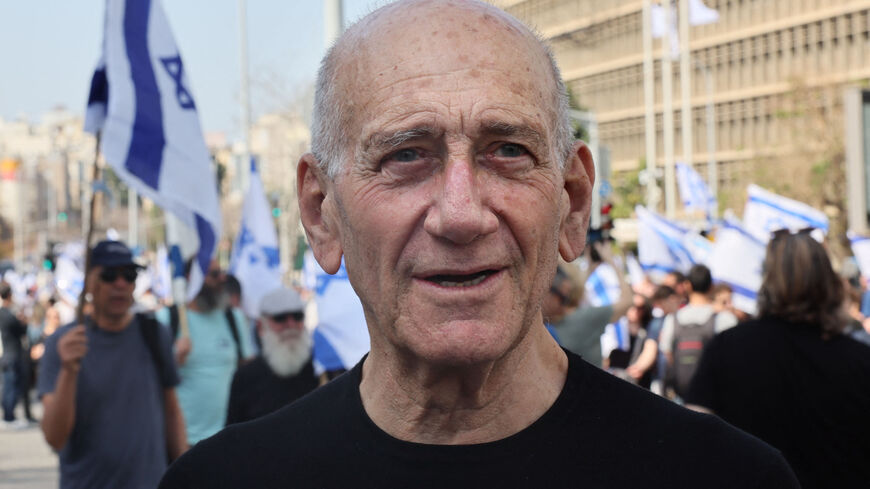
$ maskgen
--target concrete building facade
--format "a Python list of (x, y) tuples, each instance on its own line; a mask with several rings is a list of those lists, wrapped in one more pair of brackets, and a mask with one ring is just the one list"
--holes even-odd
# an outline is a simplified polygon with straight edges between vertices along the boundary
[[(788, 116), (795, 106), (795, 97), (812, 92), (822, 114), (840, 123), (844, 87), (866, 85), (870, 79), (870, 0), (704, 0), (708, 7), (719, 10), (720, 19), (718, 23), (691, 27), (689, 47), (693, 66), (691, 89), (692, 152), (690, 160), (703, 176), (708, 159), (704, 108), (710, 95), (715, 108), (715, 159), (718, 163), (717, 182), (726, 195), (730, 190), (734, 208), (742, 200), (748, 171), (764, 159), (786, 156), (813, 134), (797, 133)], [(645, 156), (645, 125), (642, 20), (643, 0), (503, 0), (493, 2), (536, 28), (550, 42), (564, 78), (581, 105), (597, 114), (601, 142), (611, 150), (611, 167), (615, 173), (636, 169)], [(656, 164), (664, 165), (663, 137), (662, 57), (665, 49), (660, 38), (653, 42), (655, 82)], [(676, 159), (681, 162), (681, 92), (679, 62), (673, 62), (673, 95)], [(708, 95), (703, 71), (710, 73), (715, 89)]]

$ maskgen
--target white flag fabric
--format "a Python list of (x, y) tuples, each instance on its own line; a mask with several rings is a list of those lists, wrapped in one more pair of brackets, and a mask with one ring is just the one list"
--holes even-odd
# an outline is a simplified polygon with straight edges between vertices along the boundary
[(102, 133), (101, 152), (114, 171), (126, 184), (174, 215), (195, 233), (197, 244), (195, 255), (198, 271), (204, 274), (214, 253), (222, 229), (215, 176), (199, 123), (194, 100), (188, 85), (183, 63), (159, 0), (107, 0), (103, 52), (92, 82), (86, 126), (90, 131)]
[(695, 210), (703, 212), (709, 219), (716, 214), (717, 202), (706, 183), (694, 168), (690, 165), (680, 162), (676, 163), (676, 173), (680, 196), (684, 206), (688, 210)]
[(762, 282), (762, 266), (766, 251), (765, 243), (756, 238), (744, 228), (734, 219), (726, 217), (717, 233), (712, 252), (707, 263), (714, 281), (727, 283), (733, 289), (732, 302), (735, 307), (749, 314), (756, 314), (757, 293)]
[(335, 275), (326, 274), (315, 260), (312, 253), (308, 250), (304, 257), (304, 265), (305, 282), (314, 286), (315, 300), (317, 308), (318, 322), (313, 334), (314, 342), (313, 362), (316, 374), (339, 369), (351, 369), (370, 349), (370, 340), (361, 302), (350, 284), (343, 259), (339, 270)]
[(638, 245), (638, 259), (644, 271), (653, 278), (660, 278), (667, 273), (675, 270), (685, 272), (695, 263), (690, 250), (684, 244), (689, 231), (681, 226), (641, 206), (636, 206), (636, 212), (639, 224)]
[(773, 231), (784, 229), (789, 229), (793, 231), (808, 227), (815, 228), (826, 234), (829, 227), (828, 220), (824, 213), (804, 203), (784, 197), (768, 191), (751, 183), (748, 187), (748, 199), (744, 210), (743, 221), (744, 228), (759, 241), (766, 243), (770, 238)]
[(862, 275), (867, 278), (870, 278), (870, 237), (860, 235), (851, 231), (847, 233), (851, 246), (852, 251)]
[(241, 225), (233, 247), (230, 264), (230, 271), (239, 281), (242, 287), (242, 308), (249, 318), (259, 318), (259, 303), (263, 296), (282, 286), (278, 239), (267, 198), (255, 163), (252, 159), (249, 186), (243, 204)]
[(673, 6), (670, 7), (670, 14), (669, 18), (664, 7), (657, 5), (651, 5), (651, 33), (653, 38), (663, 38), (667, 33), (669, 40), (669, 54), (672, 60), (678, 59), (680, 54), (680, 47), (677, 12)]
[(175, 304), (184, 304), (193, 300), (200, 289), (208, 269), (208, 263), (204, 268), (200, 266), (194, 266), (190, 268), (188, 276), (185, 276), (187, 262), (195, 258), (199, 249), (199, 238), (194, 230), (186, 225), (176, 216), (172, 214), (165, 214), (166, 243), (168, 248), (168, 257), (171, 268), (171, 294)]
[(693, 26), (704, 25), (719, 22), (719, 14), (717, 10), (707, 7), (702, 0), (689, 0), (689, 24)]

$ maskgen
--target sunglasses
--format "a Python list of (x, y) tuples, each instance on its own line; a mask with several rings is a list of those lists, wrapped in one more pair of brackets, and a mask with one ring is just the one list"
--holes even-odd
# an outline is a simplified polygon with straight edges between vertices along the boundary
[(106, 283), (114, 283), (120, 275), (126, 282), (131, 283), (135, 282), (139, 271), (134, 267), (109, 267), (107, 268), (103, 268), (99, 275), (100, 280)]
[(292, 318), (295, 321), (299, 322), (303, 321), (304, 317), (304, 312), (287, 312), (271, 316), (272, 320), (279, 323), (285, 322), (288, 318)]

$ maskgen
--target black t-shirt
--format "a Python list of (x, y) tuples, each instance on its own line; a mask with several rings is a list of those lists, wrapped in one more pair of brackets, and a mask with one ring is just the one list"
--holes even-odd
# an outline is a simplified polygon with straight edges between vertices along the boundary
[(758, 437), (779, 449), (790, 463), (804, 488), (827, 487), (847, 488), (870, 487), (870, 347), (842, 335), (823, 341), (818, 328), (811, 325), (788, 323), (770, 318), (748, 322), (717, 335), (708, 346), (701, 360), (686, 401), (710, 408), (724, 420)]
[(318, 387), (318, 381), (314, 374), (313, 366), (310, 360), (297, 374), (287, 377), (280, 377), (274, 373), (262, 356), (258, 356), (252, 361), (240, 367), (236, 372), (233, 378), (228, 406), (227, 425), (252, 420), (273, 412), (303, 396)]
[(27, 332), (27, 328), (7, 307), (0, 307), (0, 336), (2, 343), (2, 361), (0, 361), (0, 367), (7, 365), (12, 365), (18, 362), (23, 353), (22, 339)]
[(519, 487), (542, 488), (554, 487), (735, 488), (798, 488), (796, 480), (781, 455), (765, 443), (727, 425), (716, 417), (694, 413), (618, 379), (569, 353), (568, 379), (559, 397), (545, 414), (525, 430), (496, 442), (471, 445), (428, 445), (397, 440), (378, 428), (365, 413), (360, 397), (361, 363), (344, 375), (280, 411), (248, 423), (234, 425), (197, 445), (170, 468), (159, 488), (261, 488), (430, 487), (445, 488)]

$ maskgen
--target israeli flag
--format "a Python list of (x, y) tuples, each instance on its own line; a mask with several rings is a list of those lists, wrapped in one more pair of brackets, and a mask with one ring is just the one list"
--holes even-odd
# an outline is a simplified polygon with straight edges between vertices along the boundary
[(824, 213), (804, 203), (784, 197), (768, 191), (752, 183), (748, 187), (748, 199), (744, 210), (743, 223), (746, 230), (762, 243), (766, 243), (770, 238), (772, 232), (782, 229), (798, 230), (802, 228), (811, 227), (818, 229), (826, 235), (829, 227), (828, 218)]
[(707, 264), (710, 269), (714, 281), (727, 283), (733, 290), (732, 302), (735, 307), (749, 314), (756, 314), (756, 308), (757, 294), (762, 282), (762, 267), (766, 251), (766, 244), (759, 240), (747, 230), (735, 219), (726, 216), (716, 234), (716, 238)]
[(318, 264), (309, 249), (304, 256), (303, 271), (306, 283), (315, 293), (315, 301), (317, 309), (318, 323), (313, 333), (314, 345), (313, 360), (315, 371), (318, 375), (326, 371), (352, 368), (370, 349), (370, 339), (361, 302), (350, 284), (343, 259), (339, 271), (333, 275), (327, 274)]
[(861, 273), (865, 277), (870, 278), (870, 237), (860, 235), (851, 231), (847, 232), (847, 236), (850, 242), (852, 251)]
[(689, 14), (689, 24), (692, 26), (704, 25), (718, 22), (720, 17), (719, 12), (715, 9), (706, 6), (702, 0), (689, 0), (688, 10)]
[(194, 231), (197, 243), (195, 255), (197, 265), (191, 274), (190, 291), (198, 291), (203, 276), (215, 251), (221, 231), (221, 218), (215, 177), (200, 127), (194, 99), (190, 91), (183, 63), (159, 0), (107, 0), (103, 52), (92, 81), (85, 127), (90, 131), (102, 133), (101, 152), (118, 176), (137, 191), (177, 217), (183, 225)]
[(678, 162), (676, 165), (676, 173), (680, 196), (684, 206), (689, 211), (702, 211), (708, 219), (715, 215), (718, 205), (716, 200), (705, 182), (693, 167), (684, 163)]
[(639, 225), (638, 250), (638, 259), (643, 270), (652, 277), (660, 278), (671, 271), (678, 271), (685, 272), (696, 262), (689, 247), (685, 244), (689, 230), (641, 206), (635, 208)]
[(241, 226), (233, 247), (229, 270), (239, 281), (242, 287), (242, 307), (247, 316), (251, 318), (259, 317), (259, 303), (263, 296), (282, 286), (278, 239), (270, 209), (256, 164), (252, 157), (249, 187), (243, 203)]

